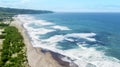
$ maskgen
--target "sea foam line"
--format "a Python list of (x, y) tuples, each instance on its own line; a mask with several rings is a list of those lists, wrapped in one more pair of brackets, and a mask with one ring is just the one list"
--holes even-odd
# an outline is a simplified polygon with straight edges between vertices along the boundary
[[(100, 51), (98, 51), (94, 48), (87, 48), (81, 45), (80, 48), (76, 49), (65, 50), (61, 50), (56, 48), (57, 46), (56, 47), (57, 42), (64, 40), (66, 37), (77, 37), (86, 39), (90, 41), (97, 41), (93, 38), (91, 37), (97, 35), (94, 33), (86, 33), (88, 34), (83, 33), (79, 34), (81, 33), (75, 33), (63, 35), (57, 35), (48, 39), (44, 40), (40, 40), (39, 38), (36, 38), (37, 36), (33, 34), (36, 34), (38, 30), (35, 32), (36, 31), (31, 31), (30, 28), (23, 26), (25, 27), (27, 31), (30, 31), (27, 33), (36, 32), (32, 34), (29, 34), (29, 35), (32, 39), (33, 48), (34, 47), (39, 47), (50, 50), (54, 52), (56, 52), (66, 56), (69, 57), (74, 60), (73, 62), (77, 64), (81, 67), (85, 67), (90, 63), (96, 66), (97, 67), (120, 67), (120, 61), (118, 59), (111, 57), (106, 56), (105, 57), (104, 52)], [(23, 23), (24, 23), (28, 21), (23, 21)], [(24, 17), (23, 20), (25, 20)], [(45, 34), (48, 32), (44, 33)], [(72, 39), (71, 41), (73, 41)], [(86, 49), (83, 49), (84, 48)]]
[(68, 27), (56, 25), (57, 26), (55, 26), (50, 27), (54, 29), (65, 30), (70, 30)]

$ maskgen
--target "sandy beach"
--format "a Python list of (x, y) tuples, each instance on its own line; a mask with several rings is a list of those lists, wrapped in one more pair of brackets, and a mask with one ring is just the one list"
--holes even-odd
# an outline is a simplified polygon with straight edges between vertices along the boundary
[(20, 20), (16, 17), (14, 17), (14, 20), (11, 24), (11, 26), (16, 26), (14, 27), (18, 28), (19, 31), (22, 35), (24, 39), (24, 43), (25, 43), (27, 49), (26, 53), (29, 66), (32, 67), (67, 67), (65, 66), (61, 66), (52, 56), (50, 52), (45, 52), (44, 54), (41, 50), (41, 48), (39, 48), (33, 47), (27, 34), (25, 31), (26, 31), (23, 27)]

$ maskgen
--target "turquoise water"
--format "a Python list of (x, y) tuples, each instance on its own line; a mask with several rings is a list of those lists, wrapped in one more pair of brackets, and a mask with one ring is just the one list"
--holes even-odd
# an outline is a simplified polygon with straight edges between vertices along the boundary
[[(41, 47), (48, 50), (62, 54), (72, 59), (70, 61), (76, 63), (79, 67), (83, 64), (82, 67), (86, 66), (86, 64), (85, 63), (82, 63), (84, 61), (88, 63), (89, 66), (89, 63), (96, 67), (119, 67), (120, 65), (120, 26), (120, 13), (53, 13), (49, 14), (43, 14), (29, 15), (35, 18), (29, 21), (29, 23), (24, 24), (24, 26), (28, 32), (29, 35), (33, 43), (33, 44), (37, 44), (32, 46), (37, 47)], [(28, 21), (29, 20), (25, 21), (28, 22)], [(42, 23), (41, 21), (42, 19)], [(82, 62), (81, 61), (82, 59)]]
[[(106, 51), (106, 55), (110, 55), (115, 57), (119, 59), (120, 59), (120, 13), (55, 13), (53, 14), (48, 14), (36, 15), (34, 16), (38, 19), (46, 20), (52, 22), (54, 22), (56, 24), (66, 26), (70, 28), (71, 29), (73, 30), (69, 31), (66, 32), (64, 31), (61, 32), (51, 33), (51, 35), (54, 34), (52, 35), (60, 34), (73, 33), (71, 32), (79, 33), (83, 33), (84, 31), (84, 33), (88, 32), (86, 33), (90, 32), (88, 33), (92, 32), (97, 33), (97, 36), (95, 38), (99, 41), (101, 42), (97, 44), (100, 44), (97, 46), (104, 46), (109, 48), (104, 51)], [(92, 45), (95, 43), (89, 43)], [(73, 45), (69, 45), (70, 48)], [(47, 33), (48, 37), (50, 36)], [(72, 44), (71, 42), (70, 44)], [(68, 48), (67, 46), (66, 48)], [(103, 48), (102, 50), (104, 50)]]

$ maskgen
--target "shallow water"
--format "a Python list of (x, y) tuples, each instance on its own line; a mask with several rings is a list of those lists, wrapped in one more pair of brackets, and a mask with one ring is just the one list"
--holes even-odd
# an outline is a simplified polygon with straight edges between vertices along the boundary
[[(24, 19), (23, 24), (29, 35), (32, 41), (34, 47), (41, 47), (45, 49), (52, 50), (50, 51), (56, 52), (71, 58), (72, 59), (68, 62), (73, 62), (77, 64), (79, 66), (86, 67), (90, 65), (94, 67), (120, 67), (120, 44), (120, 30), (119, 32), (120, 26), (119, 27), (120, 21), (119, 19), (120, 15), (119, 13), (54, 13), (52, 14), (40, 14), (26, 16), (22, 16), (22, 20)], [(62, 59), (66, 60), (65, 58)]]

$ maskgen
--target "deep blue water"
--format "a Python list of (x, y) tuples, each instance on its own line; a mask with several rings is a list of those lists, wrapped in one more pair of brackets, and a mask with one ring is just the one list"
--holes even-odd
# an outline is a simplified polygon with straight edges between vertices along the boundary
[(23, 15), (18, 15), (18, 19), (20, 19), (21, 20), (26, 31), (31, 40), (33, 47), (40, 47), (44, 49), (49, 50), (63, 55), (66, 57), (61, 57), (61, 59), (68, 62), (77, 64), (80, 67), (89, 67), (87, 66), (94, 67), (120, 67), (120, 26), (120, 13), (52, 13), (48, 14), (41, 14)]
[[(88, 47), (93, 46), (91, 45), (97, 44), (97, 46), (102, 46), (107, 47), (107, 49), (101, 48), (99, 49), (98, 47), (98, 50), (104, 50), (106, 53), (106, 55), (112, 56), (117, 58), (120, 59), (120, 13), (53, 13), (49, 14), (42, 14), (38, 15), (40, 14), (33, 15), (37, 18), (36, 19), (48, 20), (47, 21), (55, 23), (55, 24), (69, 27), (69, 28), (73, 30), (67, 31), (59, 31), (47, 33), (46, 36), (42, 36), (41, 38), (45, 39), (57, 34), (57, 35), (61, 34), (74, 33), (88, 33), (93, 32), (97, 34), (95, 37), (97, 41), (98, 42), (92, 42), (86, 41), (83, 39), (77, 41), (84, 41), (90, 44), (90, 45), (86, 47)], [(77, 47), (74, 42), (69, 42), (66, 41), (58, 43), (62, 46), (63, 46), (62, 50), (66, 49), (77, 48)], [(71, 45), (65, 45), (63, 44), (67, 44), (66, 43)]]

